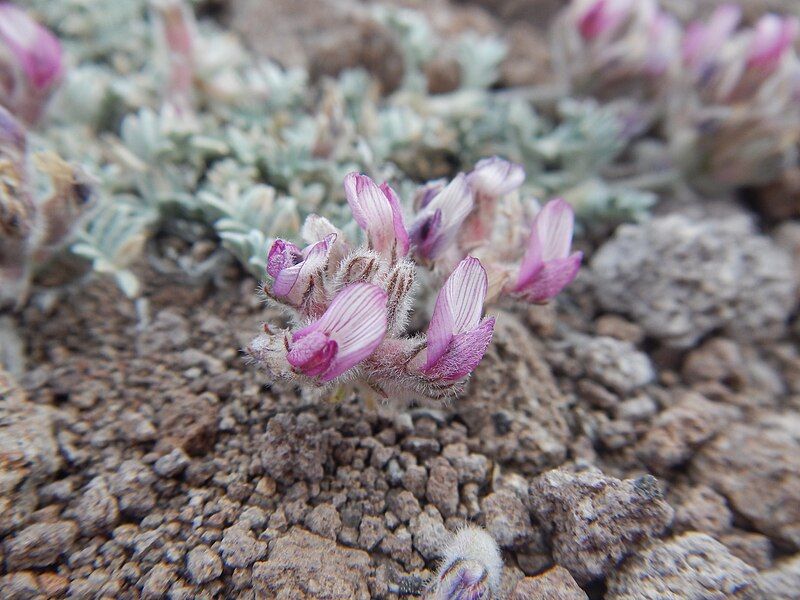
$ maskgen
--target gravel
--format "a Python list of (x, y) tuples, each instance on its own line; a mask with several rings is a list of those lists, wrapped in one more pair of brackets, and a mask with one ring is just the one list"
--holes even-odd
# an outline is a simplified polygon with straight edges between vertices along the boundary
[(723, 330), (735, 339), (746, 340), (755, 339), (766, 340), (781, 333), (796, 301), (793, 269), (788, 254), (767, 238), (756, 234), (750, 218), (740, 215), (719, 219), (693, 220), (686, 216), (674, 214), (653, 219), (643, 224), (621, 226), (612, 239), (605, 243), (593, 257), (591, 263), (597, 299), (605, 310), (629, 314), (652, 336), (671, 346), (687, 348), (712, 330)]
[(589, 583), (611, 573), (619, 562), (641, 544), (663, 532), (672, 521), (674, 510), (661, 498), (656, 481), (640, 480), (621, 480), (605, 476), (597, 468), (575, 473), (564, 470), (556, 470), (545, 473), (531, 482), (529, 502), (532, 512), (549, 535), (555, 561), (566, 568), (579, 583)]
[(673, 539), (655, 543), (625, 562), (620, 569), (610, 574), (607, 583), (607, 599), (612, 600), (638, 600), (644, 598), (658, 598), (662, 600), (713, 600), (746, 599), (755, 588), (755, 569), (732, 555), (723, 545), (708, 535), (697, 533), (688, 533)]

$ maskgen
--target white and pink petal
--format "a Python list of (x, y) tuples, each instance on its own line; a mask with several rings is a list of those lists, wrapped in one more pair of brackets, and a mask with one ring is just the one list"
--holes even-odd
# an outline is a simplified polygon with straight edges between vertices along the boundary
[(562, 199), (555, 199), (548, 202), (537, 214), (533, 222), (528, 248), (528, 252), (532, 254), (531, 261), (537, 257), (544, 261), (560, 258), (564, 258), (568, 256), (572, 241), (574, 228), (574, 212), (570, 204)]
[(304, 249), (299, 258), (296, 253), (297, 247), (280, 239), (274, 243), (268, 258), (268, 271), (274, 278), (270, 291), (273, 296), (287, 299), (291, 305), (298, 305), (302, 300), (311, 282), (311, 278), (317, 273), (327, 267), (330, 248), (337, 237), (334, 233), (324, 239)]
[(366, 358), (378, 347), (385, 336), (387, 327), (387, 294), (375, 285), (364, 283), (356, 283), (346, 287), (339, 292), (321, 318), (314, 325), (324, 332), (337, 343), (338, 351), (327, 372), (321, 377), (322, 381), (329, 381), (353, 367)]
[(466, 175), (460, 173), (431, 200), (420, 212), (412, 225), (410, 235), (418, 251), (424, 258), (433, 260), (440, 256), (453, 245), (460, 228), (474, 207), (474, 200), (473, 193), (468, 183)]
[(476, 193), (493, 197), (501, 197), (519, 188), (525, 180), (525, 174), (523, 166), (496, 156), (480, 160), (468, 176), (469, 183)]
[(47, 29), (39, 24), (24, 10), (8, 2), (0, 2), (0, 42), (6, 45), (19, 63), (32, 87), (39, 89), (48, 88), (60, 78), (63, 69), (61, 45), (56, 37)]
[(345, 193), (354, 218), (358, 224), (367, 234), (368, 240), (371, 248), (382, 253), (401, 252), (403, 256), (408, 251), (408, 235), (403, 224), (402, 216), (398, 198), (388, 185), (378, 186), (372, 179), (365, 175), (357, 173), (349, 173), (345, 179)]
[(427, 333), (428, 350), (426, 367), (431, 366), (446, 352), (455, 335), (468, 331), (476, 327), (479, 323), (488, 287), (488, 280), (486, 272), (478, 259), (472, 257), (468, 257), (462, 260), (446, 281), (438, 295)]
[(518, 283), (511, 294), (530, 303), (543, 303), (549, 301), (557, 295), (570, 283), (574, 280), (578, 273), (583, 256), (581, 252), (576, 252), (568, 257), (561, 259), (555, 259), (542, 263), (535, 275), (527, 280)]
[(495, 318), (486, 318), (475, 328), (461, 332), (452, 337), (444, 353), (439, 356), (437, 360), (425, 366), (422, 370), (429, 378), (444, 381), (455, 381), (471, 373), (477, 366), (483, 357), (492, 338)]
[(757, 22), (748, 51), (748, 66), (770, 71), (776, 68), (787, 50), (792, 47), (800, 31), (800, 24), (796, 18), (788, 17), (782, 17), (772, 14), (766, 14)]
[(385, 194), (392, 211), (392, 217), (394, 232), (394, 239), (396, 246), (396, 253), (397, 257), (402, 257), (407, 254), (410, 246), (409, 236), (404, 224), (401, 207), (399, 199), (394, 191), (385, 181), (380, 187), (381, 191)]

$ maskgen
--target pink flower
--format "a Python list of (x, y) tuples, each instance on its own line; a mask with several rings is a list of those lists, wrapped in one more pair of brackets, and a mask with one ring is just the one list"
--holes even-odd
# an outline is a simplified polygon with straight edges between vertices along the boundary
[(0, 104), (4, 105), (18, 118), (29, 124), (35, 123), (39, 118), (48, 98), (61, 77), (63, 72), (61, 47), (56, 37), (48, 30), (37, 23), (23, 10), (9, 3), (0, 3)]
[(358, 283), (347, 286), (338, 293), (320, 319), (293, 334), (288, 345), (287, 359), (294, 369), (310, 377), (318, 377), (321, 382), (328, 382), (355, 366), (374, 352), (386, 335), (387, 321), (386, 309), (387, 294), (374, 284)]
[(477, 195), (499, 198), (513, 191), (521, 186), (525, 179), (525, 173), (522, 165), (505, 160), (499, 157), (496, 156), (480, 160), (468, 176), (468, 182)]
[(284, 301), (293, 306), (299, 306), (307, 296), (310, 288), (313, 284), (313, 278), (327, 267), (330, 249), (336, 238), (336, 234), (330, 234), (324, 239), (307, 247), (303, 250), (290, 242), (279, 239), (274, 242), (269, 252), (267, 262), (267, 273), (275, 279), (269, 293), (273, 296)]
[(495, 318), (486, 318), (481, 321), (481, 314), (488, 287), (487, 275), (479, 260), (471, 256), (462, 260), (446, 281), (437, 298), (427, 335), (427, 352), (426, 361), (421, 370), (429, 379), (454, 381), (470, 373), (481, 360), (492, 338)]
[(510, 292), (512, 296), (529, 302), (538, 303), (546, 302), (554, 297), (577, 276), (582, 258), (582, 252), (569, 254), (573, 234), (574, 220), (574, 213), (570, 205), (562, 199), (556, 199), (547, 203), (534, 219), (528, 245), (520, 267), (516, 282)]
[(767, 14), (760, 18), (756, 25), (748, 50), (747, 67), (769, 72), (775, 71), (785, 54), (794, 44), (800, 29), (800, 24), (796, 18), (783, 18), (773, 14)]
[(459, 245), (462, 250), (469, 250), (484, 243), (490, 237), (495, 218), (495, 212), (497, 203), (502, 197), (518, 188), (525, 181), (525, 172), (521, 165), (507, 161), (499, 157), (496, 156), (480, 160), (468, 175), (467, 180), (474, 193), (474, 209), (466, 220), (459, 234)]
[(680, 41), (681, 29), (677, 20), (671, 15), (658, 9), (654, 14), (649, 24), (647, 33), (649, 42), (646, 49), (645, 62), (645, 70), (648, 75), (659, 76), (666, 72), (677, 54)]
[(52, 86), (60, 77), (62, 73), (61, 46), (57, 38), (47, 29), (40, 25), (27, 14), (24, 10), (9, 3), (0, 3), (0, 41), (12, 52), (24, 71), (32, 87), (42, 89)]
[(415, 193), (413, 204), (416, 211), (423, 209), (444, 189), (447, 184), (446, 179), (439, 179), (430, 181), (419, 187)]
[(457, 236), (459, 229), (472, 210), (475, 202), (465, 174), (461, 173), (443, 189), (420, 210), (410, 229), (410, 237), (416, 248), (416, 252), (421, 256), (427, 259), (433, 260), (439, 257), (450, 248)]
[(393, 259), (405, 256), (409, 248), (409, 238), (404, 225), (399, 200), (393, 190), (385, 183), (378, 187), (367, 175), (351, 173), (346, 176), (344, 184), (346, 196), (355, 220), (362, 229), (366, 231), (370, 248)]
[(190, 98), (193, 85), (194, 71), (194, 58), (196, 42), (198, 36), (193, 11), (183, 0), (154, 0), (152, 3), (156, 11), (157, 18), (156, 22), (157, 32), (166, 49), (169, 73), (168, 80), (167, 99), (180, 111), (191, 108)]
[(633, 0), (594, 0), (579, 17), (577, 25), (580, 33), (583, 38), (590, 41), (595, 39), (606, 33), (613, 32), (621, 23), (627, 19), (633, 6)]
[(720, 58), (719, 53), (736, 29), (741, 19), (741, 9), (738, 5), (727, 4), (718, 7), (711, 16), (707, 24), (696, 22), (691, 23), (686, 30), (682, 43), (682, 54), (684, 63), (688, 66), (698, 75), (702, 76), (705, 70)]

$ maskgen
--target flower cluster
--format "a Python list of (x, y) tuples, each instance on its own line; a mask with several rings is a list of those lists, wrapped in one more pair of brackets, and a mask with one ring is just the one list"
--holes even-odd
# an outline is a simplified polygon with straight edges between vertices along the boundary
[(800, 28), (797, 18), (765, 14), (750, 28), (737, 29), (742, 15), (739, 5), (721, 4), (706, 22), (693, 22), (684, 28), (654, 0), (574, 0), (560, 16), (553, 46), (557, 72), (563, 76), (566, 89), (579, 93), (589, 93), (605, 99), (637, 98), (645, 124), (653, 124), (663, 118), (673, 160), (685, 175), (702, 188), (758, 185), (775, 181), (796, 160), (795, 151), (800, 139), (800, 62), (794, 47)]
[(761, 17), (753, 28), (737, 29), (741, 16), (740, 7), (722, 4), (705, 23), (692, 23), (687, 29), (682, 45), (683, 77), (682, 86), (687, 92), (677, 95), (671, 103), (667, 125), (673, 135), (674, 155), (684, 158), (686, 169), (699, 179), (730, 186), (761, 184), (776, 180), (794, 157), (793, 153), (800, 139), (800, 63), (794, 47), (800, 28), (797, 18), (768, 14)]
[(19, 118), (29, 124), (35, 123), (39, 118), (47, 101), (61, 78), (63, 73), (62, 55), (60, 43), (54, 35), (31, 18), (24, 10), (6, 2), (0, 2), (0, 103)]
[[(553, 200), (535, 214), (529, 229), (520, 225), (535, 206), (522, 202), (516, 190), (525, 178), (521, 167), (496, 157), (480, 161), (470, 173), (457, 175), (451, 182), (435, 181), (420, 187), (414, 197), (414, 214), (407, 229), (400, 199), (386, 183), (378, 185), (364, 174), (350, 173), (343, 184), (353, 219), (364, 232), (365, 243), (355, 246), (325, 218), (311, 214), (303, 227), (306, 248), (278, 238), (269, 249), (266, 270), (270, 280), (262, 287), (267, 298), (289, 310), (293, 327), (275, 332), (269, 327), (248, 346), (248, 353), (276, 378), (292, 378), (308, 389), (326, 390), (336, 383), (352, 383), (364, 393), (407, 401), (442, 400), (456, 395), (487, 349), (493, 333), (494, 318), (482, 316), (485, 301), (506, 298), (541, 304), (553, 298), (577, 275), (582, 253), (570, 253), (573, 225), (573, 209), (563, 200)], [(436, 298), (426, 334), (407, 332), (416, 287), (418, 266), (428, 267), (430, 283), (444, 280)]]
[(678, 21), (659, 7), (656, 0), (575, 0), (564, 11), (556, 25), (554, 40), (554, 58), (557, 62), (556, 71), (565, 78), (570, 90), (606, 98), (617, 98), (627, 94), (644, 99), (658, 98), (667, 90), (664, 84), (675, 66), (674, 58), (678, 52), (681, 32)]
[(537, 204), (522, 202), (517, 191), (526, 177), (522, 167), (497, 157), (480, 160), (471, 173), (459, 175), (448, 184), (434, 182), (422, 187), (415, 200), (417, 211), (410, 230), (415, 255), (419, 261), (432, 267), (435, 272), (448, 272), (463, 255), (470, 254), (480, 259), (487, 271), (490, 284), (489, 299), (495, 301), (502, 297), (534, 303), (545, 303), (557, 295), (577, 274), (583, 256), (580, 252), (570, 253), (575, 214), (570, 205), (562, 199), (551, 200), (540, 211)]

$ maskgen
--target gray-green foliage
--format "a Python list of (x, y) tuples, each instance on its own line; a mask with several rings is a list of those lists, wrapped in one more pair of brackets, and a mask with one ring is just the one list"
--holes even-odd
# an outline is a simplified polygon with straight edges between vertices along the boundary
[(138, 295), (140, 286), (136, 277), (126, 266), (130, 264), (132, 258), (138, 254), (146, 241), (145, 231), (151, 221), (150, 215), (140, 210), (134, 204), (120, 203), (105, 206), (78, 235), (78, 239), (71, 249), (75, 254), (91, 261), (94, 272), (112, 275), (122, 291), (131, 298)]
[[(139, 290), (127, 266), (146, 238), (176, 219), (200, 221), (253, 275), (261, 275), (269, 243), (277, 236), (296, 238), (304, 215), (316, 211), (342, 226), (345, 222), (342, 180), (347, 171), (360, 170), (378, 179), (389, 179), (398, 189), (411, 190), (414, 182), (468, 168), (483, 155), (499, 154), (524, 164), (528, 173), (527, 193), (541, 197), (562, 194), (575, 203), (580, 216), (636, 217), (652, 203), (652, 195), (618, 187), (604, 180), (603, 173), (625, 149), (630, 137), (616, 108), (562, 101), (557, 124), (539, 115), (523, 97), (493, 91), (505, 49), (500, 41), (471, 34), (449, 41), (436, 37), (420, 13), (377, 7), (373, 14), (396, 31), (405, 58), (406, 74), (400, 89), (383, 99), (368, 74), (354, 70), (314, 85), (302, 70), (288, 70), (249, 55), (239, 43), (212, 23), (202, 23), (195, 68), (194, 110), (181, 110), (163, 101), (165, 66), (146, 0), (93, 1), (89, 0), (28, 0), (27, 5), (62, 37), (71, 67), (44, 129), (45, 144), (94, 172), (101, 182), (103, 205), (74, 246), (74, 252), (91, 260), (97, 272), (112, 274), (130, 296)], [(447, 50), (460, 66), (460, 87), (449, 94), (428, 95), (423, 67), (430, 58)]]

